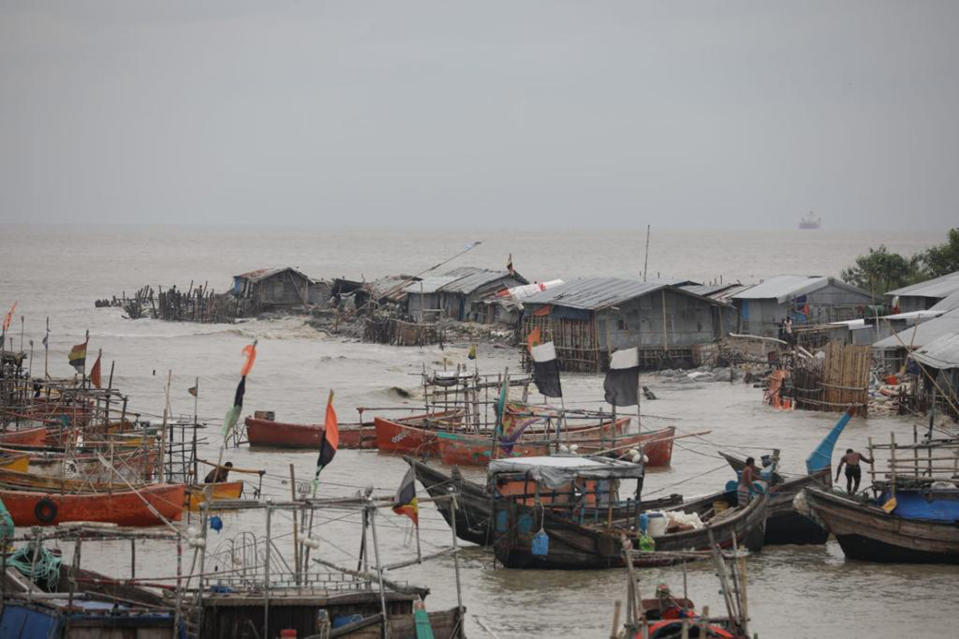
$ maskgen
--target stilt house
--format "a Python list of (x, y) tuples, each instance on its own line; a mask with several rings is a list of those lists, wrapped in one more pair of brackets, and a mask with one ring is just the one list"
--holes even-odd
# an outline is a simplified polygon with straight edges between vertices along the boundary
[(780, 275), (733, 294), (731, 298), (739, 313), (739, 332), (757, 336), (778, 337), (780, 325), (787, 316), (792, 319), (794, 327), (810, 324), (822, 324), (853, 319), (861, 317), (865, 307), (873, 302), (872, 294), (832, 277), (793, 275)]
[(695, 346), (713, 342), (723, 334), (723, 303), (679, 288), (685, 281), (644, 281), (614, 278), (588, 278), (565, 283), (538, 293), (524, 299), (523, 334), (527, 335), (538, 327), (542, 340), (553, 340), (563, 370), (593, 372), (603, 370), (608, 364), (610, 352), (631, 347), (639, 347), (641, 364), (648, 368), (657, 367), (665, 361), (670, 365), (692, 364)]
[(438, 276), (428, 276), (403, 288), (407, 297), (408, 313), (415, 322), (432, 321), (443, 317), (461, 321), (485, 322), (494, 320), (496, 315), (490, 313), (488, 304), (483, 303), (488, 297), (505, 288), (509, 288), (529, 283), (528, 281), (515, 271), (485, 269), (473, 267), (460, 267)]

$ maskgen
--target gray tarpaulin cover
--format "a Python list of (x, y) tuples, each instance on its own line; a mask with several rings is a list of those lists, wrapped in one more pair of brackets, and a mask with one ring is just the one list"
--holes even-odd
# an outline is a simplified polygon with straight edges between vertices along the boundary
[(589, 457), (556, 455), (558, 456), (522, 457), (492, 460), (487, 471), (492, 475), (503, 473), (528, 473), (533, 480), (546, 487), (554, 488), (569, 484), (573, 478), (600, 479), (643, 478), (643, 465), (601, 457)]

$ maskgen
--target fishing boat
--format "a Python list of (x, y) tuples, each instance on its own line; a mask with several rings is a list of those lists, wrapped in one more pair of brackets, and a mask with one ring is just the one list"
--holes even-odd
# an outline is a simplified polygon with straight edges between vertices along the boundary
[[(745, 560), (748, 553), (740, 550), (731, 553), (723, 552), (714, 544), (708, 551), (689, 551), (669, 552), (634, 549), (630, 540), (623, 537), (622, 544), (627, 580), (625, 633), (616, 636), (632, 639), (678, 639), (688, 637), (731, 639), (746, 639), (750, 638), (746, 570)], [(682, 595), (674, 594), (667, 584), (660, 582), (655, 588), (654, 597), (640, 598), (641, 573), (635, 573), (632, 567), (650, 555), (669, 555), (680, 561), (712, 559), (719, 586), (719, 593), (723, 595), (727, 616), (712, 616), (707, 605), (699, 612), (687, 592), (687, 581), (684, 574)], [(614, 625), (619, 616), (621, 602), (615, 601)]]
[[(434, 467), (404, 455), (404, 460), (412, 467), (416, 478), (432, 498), (445, 497), (452, 492), (457, 493), (456, 524), (457, 536), (462, 540), (485, 546), (492, 542), (492, 531), (490, 527), (491, 494), (484, 485), (465, 479), (455, 466), (448, 475)], [(666, 497), (650, 500), (641, 500), (640, 510), (667, 508), (682, 503), (682, 495), (672, 494)], [(453, 518), (453, 510), (448, 500), (437, 500), (434, 504), (446, 522), (452, 526)]]
[[(744, 507), (734, 506), (730, 493), (712, 495), (688, 501), (658, 513), (645, 512), (637, 499), (619, 502), (618, 487), (623, 479), (643, 479), (642, 465), (599, 457), (551, 457), (494, 460), (489, 467), (490, 484), (497, 490), (493, 503), (493, 546), (496, 557), (504, 566), (512, 568), (565, 569), (610, 568), (624, 565), (620, 539), (624, 534), (641, 547), (640, 514), (655, 515), (656, 527), (650, 526), (650, 537), (656, 550), (673, 551), (709, 549), (714, 543), (725, 548), (737, 544), (753, 551), (761, 550), (763, 543), (768, 496), (761, 494)], [(662, 559), (646, 559), (635, 562), (641, 566), (663, 565)]]
[(423, 414), (400, 419), (373, 418), (378, 451), (429, 456), (437, 454), (436, 444), (438, 431), (457, 429), (462, 423), (466, 410), (454, 410)]
[(13, 444), (32, 446), (40, 446), (44, 445), (47, 435), (47, 428), (41, 425), (17, 430), (5, 430), (0, 433), (0, 444), (4, 445)]
[[(438, 456), (444, 464), (466, 466), (486, 466), (492, 457), (519, 457), (548, 455), (561, 446), (577, 445), (577, 452), (588, 454), (614, 448), (641, 446), (643, 441), (656, 438), (654, 433), (626, 436), (621, 435), (628, 426), (631, 419), (623, 417), (615, 422), (609, 421), (594, 426), (571, 427), (564, 437), (566, 443), (562, 444), (551, 438), (551, 430), (527, 430), (515, 441), (500, 440), (494, 451), (492, 436), (452, 432), (438, 432), (435, 446)], [(662, 458), (662, 452), (657, 450), (657, 458)], [(671, 443), (665, 445), (671, 449)]]
[[(930, 437), (919, 441), (914, 429), (913, 443), (897, 444), (892, 436), (889, 444), (869, 444), (870, 456), (874, 461), (871, 495), (865, 491), (854, 495), (813, 485), (806, 488), (802, 496), (805, 506), (836, 538), (847, 558), (868, 561), (914, 563), (959, 563), (959, 486), (956, 482), (955, 468), (959, 455), (959, 437), (934, 440)], [(875, 479), (876, 451), (888, 450), (887, 471), (884, 478)]]
[[(319, 424), (307, 424), (285, 423), (257, 417), (246, 417), (245, 422), (249, 444), (254, 446), (319, 450), (324, 434), (324, 427)], [(339, 427), (339, 449), (371, 449), (377, 446), (376, 433), (374, 426), (360, 425), (354, 427)]]
[[(63, 447), (55, 447), (11, 446), (0, 447), (0, 454), (18, 455), (25, 458), (32, 473), (54, 477), (76, 477), (80, 476), (96, 480), (100, 478), (109, 479), (110, 470), (101, 465), (96, 449), (84, 447), (69, 452)], [(118, 447), (112, 454), (104, 453), (113, 459), (113, 464), (126, 478), (134, 481), (149, 480), (153, 475), (157, 454), (156, 450), (146, 450), (135, 448)], [(9, 469), (26, 472), (26, 467), (22, 469), (14, 468)]]
[[(959, 509), (953, 508), (951, 513), (937, 513), (931, 508), (926, 508), (922, 517), (914, 513), (904, 516), (884, 510), (878, 500), (864, 499), (815, 486), (805, 488), (804, 497), (810, 509), (835, 536), (846, 556), (851, 559), (889, 563), (959, 563)], [(959, 505), (959, 492), (954, 488), (939, 494), (927, 493), (936, 501)]]
[[(827, 487), (831, 485), (831, 458), (836, 441), (852, 417), (853, 410), (846, 412), (806, 460), (807, 474), (786, 479), (777, 472), (778, 449), (769, 458), (768, 476), (769, 480), (769, 501), (764, 544), (769, 545), (800, 544), (825, 544), (830, 532), (815, 520), (799, 512), (794, 505), (794, 500), (807, 486), (816, 485)], [(746, 466), (743, 458), (725, 453), (720, 453), (738, 473)]]
[(30, 458), (27, 454), (0, 451), (0, 469), (10, 470), (24, 473), (28, 472), (30, 463)]
[(195, 512), (200, 510), (201, 504), (205, 503), (209, 500), (212, 503), (218, 500), (239, 499), (242, 495), (244, 488), (244, 483), (241, 479), (237, 481), (223, 482), (208, 484), (197, 484), (188, 486), (186, 490), (186, 505), (188, 510)]
[(0, 497), (10, 513), (16, 526), (53, 526), (67, 522), (108, 522), (123, 526), (150, 526), (162, 524), (163, 520), (178, 521), (182, 514), (185, 496), (185, 486), (181, 484), (149, 484), (137, 488), (103, 492), (57, 492), (53, 490), (41, 491), (6, 487), (0, 488)]

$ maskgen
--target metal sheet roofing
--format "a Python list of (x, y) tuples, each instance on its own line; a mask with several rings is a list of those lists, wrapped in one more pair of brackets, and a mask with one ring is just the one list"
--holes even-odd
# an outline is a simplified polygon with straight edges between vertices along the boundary
[(732, 289), (737, 288), (743, 288), (741, 284), (737, 282), (732, 283), (714, 284), (685, 284), (678, 287), (697, 295), (715, 298), (722, 297), (722, 294), (726, 293)]
[(644, 281), (613, 278), (585, 278), (568, 282), (535, 294), (523, 300), (524, 304), (553, 304), (576, 309), (595, 310), (615, 305), (637, 297), (651, 293), (684, 280), (664, 280)]
[(404, 293), (417, 293), (430, 294), (435, 293), (441, 289), (446, 285), (456, 281), (458, 279), (456, 276), (447, 275), (443, 276), (428, 276), (419, 281), (413, 282), (403, 288)]
[(254, 282), (260, 281), (289, 269), (295, 272), (299, 272), (290, 267), (273, 267), (271, 268), (263, 268), (234, 276), (234, 277), (248, 280)]
[(827, 286), (833, 285), (851, 292), (868, 296), (868, 292), (831, 277), (796, 275), (780, 275), (768, 279), (763, 282), (745, 289), (733, 295), (732, 299), (776, 299), (779, 304), (791, 298), (811, 293)]
[(922, 364), (939, 369), (959, 368), (959, 333), (944, 335), (930, 342), (921, 348), (912, 353), (912, 357)]
[(891, 349), (907, 347), (922, 347), (944, 336), (959, 334), (959, 310), (953, 310), (939, 317), (906, 329), (874, 343), (872, 348), (879, 349)]
[(484, 286), (503, 278), (512, 277), (522, 283), (528, 283), (526, 279), (517, 273), (512, 274), (506, 269), (494, 270), (465, 266), (449, 270), (445, 275), (454, 277), (454, 281), (443, 287), (443, 292), (468, 294)]
[(940, 311), (947, 312), (959, 308), (959, 290), (942, 299), (930, 308), (931, 311)]
[(921, 297), (944, 298), (954, 293), (959, 292), (959, 271), (940, 277), (890, 291), (885, 295), (890, 296), (902, 296)]

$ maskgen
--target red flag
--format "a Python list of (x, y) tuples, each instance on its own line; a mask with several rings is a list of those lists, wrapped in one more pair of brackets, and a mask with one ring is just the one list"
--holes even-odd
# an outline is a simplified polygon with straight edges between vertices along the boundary
[(89, 377), (91, 382), (97, 389), (101, 389), (101, 354), (103, 353), (98, 353), (98, 356), (90, 372)]
[(6, 315), (3, 324), (3, 330), (5, 333), (8, 329), (12, 320), (13, 314), (16, 308), (17, 302), (15, 301)]
[(541, 335), (540, 328), (537, 326), (530, 332), (527, 338), (527, 345), (529, 350), (532, 351), (533, 347), (541, 343)]
[(256, 357), (256, 340), (254, 343), (244, 347), (243, 352), (247, 357), (241, 372), (241, 377), (244, 377), (248, 375), (252, 368)]
[(330, 463), (337, 452), (339, 440), (337, 417), (332, 403), (334, 392), (331, 390), (329, 395), (324, 425), (324, 433), (317, 464), (317, 476), (321, 469)]

